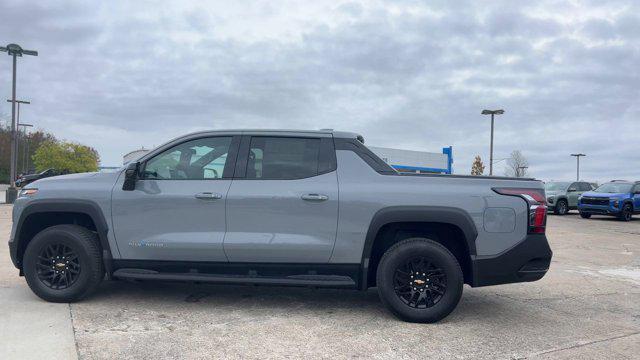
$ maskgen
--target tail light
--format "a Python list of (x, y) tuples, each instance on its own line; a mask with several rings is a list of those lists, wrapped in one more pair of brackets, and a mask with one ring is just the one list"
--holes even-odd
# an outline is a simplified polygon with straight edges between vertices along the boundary
[(502, 195), (515, 196), (521, 197), (527, 202), (529, 210), (528, 229), (528, 233), (532, 233), (541, 234), (545, 233), (547, 209), (545, 201), (545, 194), (543, 189), (511, 188), (493, 188), (494, 191)]

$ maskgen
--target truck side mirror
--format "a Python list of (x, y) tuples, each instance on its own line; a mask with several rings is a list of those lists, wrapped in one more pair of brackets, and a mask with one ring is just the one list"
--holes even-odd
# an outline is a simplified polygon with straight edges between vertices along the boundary
[(121, 190), (128, 191), (133, 191), (135, 188), (135, 184), (139, 176), (139, 172), (140, 162), (133, 162), (128, 165), (125, 171), (124, 177), (125, 176), (123, 185)]

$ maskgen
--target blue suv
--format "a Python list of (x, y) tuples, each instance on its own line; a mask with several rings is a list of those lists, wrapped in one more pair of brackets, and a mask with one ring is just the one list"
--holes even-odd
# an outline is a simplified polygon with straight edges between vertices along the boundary
[(592, 214), (608, 215), (615, 216), (624, 221), (630, 221), (633, 214), (640, 214), (640, 181), (634, 182), (615, 180), (602, 185), (593, 191), (583, 193), (578, 199), (578, 209), (582, 218), (590, 218)]

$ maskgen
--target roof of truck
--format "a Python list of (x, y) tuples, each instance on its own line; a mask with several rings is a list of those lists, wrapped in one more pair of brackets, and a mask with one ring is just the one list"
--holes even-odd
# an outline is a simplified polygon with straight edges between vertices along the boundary
[(187, 134), (180, 136), (180, 138), (197, 134), (203, 134), (220, 132), (229, 133), (240, 133), (244, 134), (261, 133), (281, 133), (304, 134), (330, 134), (337, 138), (349, 138), (351, 139), (356, 138), (361, 135), (351, 132), (339, 131), (331, 129), (307, 130), (285, 129), (219, 129), (211, 130), (207, 130), (195, 132)]

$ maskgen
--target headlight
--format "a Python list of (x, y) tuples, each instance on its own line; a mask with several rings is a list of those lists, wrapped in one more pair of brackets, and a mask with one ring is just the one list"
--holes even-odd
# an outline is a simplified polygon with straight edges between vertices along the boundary
[(551, 196), (547, 198), (547, 200), (549, 203), (553, 203), (554, 202), (554, 198), (555, 197)]
[(617, 208), (619, 205), (619, 200), (614, 198), (611, 198), (610, 201), (613, 201), (613, 206)]
[(19, 195), (19, 197), (30, 196), (37, 194), (38, 190), (39, 189), (31, 188), (29, 189), (24, 189), (20, 190)]

